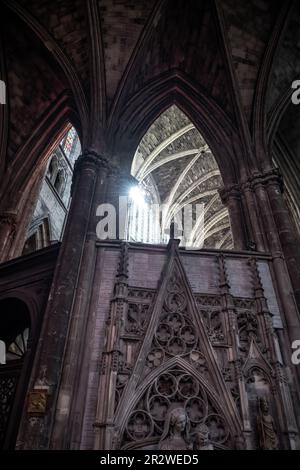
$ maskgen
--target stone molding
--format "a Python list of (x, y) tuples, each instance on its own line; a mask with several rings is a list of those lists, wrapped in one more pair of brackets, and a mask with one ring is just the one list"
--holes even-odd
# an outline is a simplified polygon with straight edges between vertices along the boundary
[(260, 173), (258, 172), (253, 173), (244, 183), (240, 184), (236, 184), (230, 185), (219, 190), (219, 192), (222, 202), (226, 205), (231, 198), (240, 200), (243, 192), (246, 191), (253, 191), (259, 186), (267, 186), (274, 185), (278, 187), (283, 194), (284, 186), (283, 178), (278, 168), (275, 168), (269, 171)]

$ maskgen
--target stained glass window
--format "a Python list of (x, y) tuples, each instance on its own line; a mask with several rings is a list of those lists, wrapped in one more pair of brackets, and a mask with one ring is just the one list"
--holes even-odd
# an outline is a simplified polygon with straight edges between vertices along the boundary
[(64, 137), (60, 144), (60, 146), (66, 156), (70, 161), (73, 164), (77, 158), (79, 154), (81, 149), (79, 140), (78, 135), (74, 127), (72, 127)]

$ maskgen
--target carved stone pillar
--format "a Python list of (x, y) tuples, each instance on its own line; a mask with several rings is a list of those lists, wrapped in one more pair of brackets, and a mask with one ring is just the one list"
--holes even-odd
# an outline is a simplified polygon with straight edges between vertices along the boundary
[(220, 281), (220, 289), (222, 297), (223, 310), (223, 314), (228, 316), (228, 333), (230, 350), (229, 351), (229, 356), (233, 371), (235, 380), (237, 384), (240, 401), (240, 410), (242, 418), (244, 439), (243, 448), (251, 449), (251, 440), (250, 442), (251, 429), (247, 397), (246, 389), (241, 367), (239, 349), (238, 326), (236, 322), (236, 314), (233, 297), (230, 291), (230, 286), (227, 273), (225, 256), (218, 256), (219, 263)]
[(258, 266), (256, 258), (250, 258), (248, 261), (252, 274), (253, 282), (254, 293), (256, 304), (256, 308), (257, 316), (259, 324), (259, 330), (263, 344), (267, 354), (269, 362), (273, 366), (277, 363), (276, 354), (273, 336), (273, 326), (272, 315), (269, 310), (263, 287), (261, 280)]
[(295, 297), (299, 308), (300, 305), (300, 246), (299, 241), (296, 236), (293, 224), (285, 202), (282, 195), (283, 191), (283, 183), (282, 178), (277, 169), (267, 175), (266, 186), (266, 190), (268, 194), (272, 211), (278, 231), (280, 240), (285, 258), (293, 284)]
[(125, 320), (125, 315), (127, 306), (128, 284), (128, 246), (125, 242), (122, 247), (114, 291), (114, 297), (111, 303), (110, 313), (106, 323), (107, 325), (107, 333), (105, 345), (105, 350), (103, 350), (98, 393), (98, 398), (95, 427), (95, 439), (94, 448), (97, 450), (102, 449), (111, 450), (114, 445), (113, 441), (115, 436), (114, 419), (116, 396), (117, 376), (120, 363), (121, 348), (120, 347), (120, 333)]
[[(97, 169), (95, 181), (95, 189), (92, 197), (90, 213), (82, 254), (80, 269), (78, 275), (78, 288), (75, 293), (65, 352), (61, 381), (57, 406), (55, 424), (52, 433), (51, 448), (79, 448), (81, 435), (78, 431), (82, 426), (85, 394), (88, 368), (84, 361), (84, 357), (87, 341), (85, 336), (89, 319), (89, 300), (91, 296), (93, 286), (91, 282), (94, 273), (96, 257), (96, 221), (97, 206), (106, 201), (107, 185), (107, 176), (110, 166), (107, 160), (94, 155), (97, 159), (96, 163)], [(69, 409), (65, 410), (66, 396), (69, 401)]]
[(245, 222), (241, 202), (241, 195), (240, 190), (238, 185), (234, 185), (228, 188), (225, 188), (219, 192), (223, 203), (227, 206), (229, 214), (231, 227), (235, 250), (245, 250), (247, 247), (245, 232), (246, 232)]
[[(282, 196), (282, 180), (276, 170), (267, 173), (253, 175), (249, 182), (254, 193), (257, 203), (257, 208), (260, 214), (260, 219), (263, 225), (266, 244), (266, 248), (272, 255), (272, 261), (279, 297), (281, 302), (283, 317), (283, 322), (286, 327), (284, 331), (284, 341), (283, 350), (291, 350), (291, 345), (294, 340), (298, 340), (300, 337), (299, 303), (297, 304), (293, 289), (297, 290), (299, 286), (297, 274), (293, 280), (297, 268), (294, 264), (290, 262), (289, 253), (293, 259), (292, 251), (294, 247), (295, 260), (300, 247), (292, 241), (292, 224), (288, 224), (288, 216)], [(296, 405), (299, 401), (299, 392), (300, 376), (299, 367), (296, 367), (291, 364), (291, 354), (287, 358), (286, 366), (295, 379), (295, 386), (292, 387)], [(290, 436), (290, 442), (292, 442), (291, 429), (294, 427), (288, 424)], [(286, 401), (287, 394), (283, 394), (283, 400)], [(283, 341), (283, 333), (279, 336)], [(286, 260), (285, 258), (286, 250), (288, 251)], [(279, 382), (281, 387), (284, 380)], [(286, 409), (291, 408), (286, 405)]]
[(7, 260), (8, 253), (12, 242), (15, 236), (16, 230), (16, 215), (14, 212), (6, 211), (1, 213), (0, 214), (0, 261), (4, 261)]
[[(300, 338), (300, 321), (299, 314), (292, 289), (292, 284), (298, 295), (300, 286), (299, 271), (299, 267), (291, 261), (298, 259), (298, 253), (300, 248), (293, 238), (292, 233), (293, 228), (288, 224), (288, 214), (284, 209), (285, 204), (282, 198), (282, 194), (280, 189), (281, 181), (277, 172), (273, 171), (268, 173), (254, 175), (251, 179), (251, 185), (255, 194), (264, 228), (265, 236), (268, 244), (267, 249), (272, 254), (274, 269), (281, 299), (289, 335), (290, 341)], [(287, 270), (288, 267), (291, 278), (290, 280)], [(287, 251), (287, 257), (284, 261), (284, 257)], [(300, 297), (299, 299), (298, 309), (300, 304)]]
[(247, 248), (255, 248), (255, 250), (263, 252), (266, 251), (266, 246), (263, 228), (262, 227), (262, 222), (259, 217), (257, 205), (254, 193), (250, 183), (248, 182), (242, 185), (242, 198), (244, 210), (248, 215), (248, 229), (249, 237), (248, 244)]
[[(34, 423), (34, 427), (38, 427), (40, 431), (35, 445), (40, 448), (57, 447), (61, 448), (68, 446), (65, 434), (72, 397), (69, 391), (73, 385), (74, 377), (74, 368), (68, 367), (74, 359), (73, 353), (78, 336), (78, 331), (82, 326), (82, 316), (74, 320), (74, 310), (78, 298), (83, 292), (78, 290), (79, 282), (84, 272), (86, 276), (91, 272), (87, 266), (88, 236), (91, 226), (91, 220), (95, 220), (95, 195), (97, 191), (101, 191), (105, 181), (103, 175), (107, 165), (107, 161), (92, 151), (85, 151), (76, 162), (72, 190), (72, 200), (63, 240), (60, 252), (41, 334), (42, 341), (39, 345), (31, 379), (30, 388), (34, 389), (37, 383), (48, 388), (47, 410), (43, 416)], [(58, 395), (58, 385), (61, 379), (61, 371), (64, 353), (66, 360), (62, 379), (65, 387), (59, 398), (58, 409), (52, 443), (50, 445), (50, 437)], [(20, 430), (21, 438), (26, 449), (26, 430), (30, 425), (28, 416), (24, 416)], [(69, 336), (68, 349), (66, 349), (66, 339), (69, 332)], [(34, 432), (31, 425), (31, 432)]]
[(265, 250), (272, 252), (281, 252), (281, 246), (276, 225), (274, 224), (274, 220), (268, 196), (265, 185), (266, 181), (263, 174), (256, 174), (250, 178), (249, 182), (255, 196), (257, 204), (261, 222), (264, 230), (266, 242)]
[[(256, 259), (253, 258), (248, 261), (251, 267), (254, 283), (254, 289), (257, 307), (257, 313), (260, 326), (260, 330), (265, 347), (268, 360), (272, 367), (275, 384), (273, 384), (273, 397), (277, 405), (277, 415), (282, 425), (283, 431), (289, 439), (289, 445), (291, 449), (295, 448), (295, 437), (298, 433), (295, 417), (294, 405), (291, 398), (290, 387), (292, 390), (294, 385), (292, 382), (288, 383), (286, 371), (289, 363), (285, 364), (279, 357), (275, 344), (275, 336), (271, 313), (270, 313), (262, 284)], [(296, 404), (295, 411), (298, 406), (297, 397), (294, 403)]]

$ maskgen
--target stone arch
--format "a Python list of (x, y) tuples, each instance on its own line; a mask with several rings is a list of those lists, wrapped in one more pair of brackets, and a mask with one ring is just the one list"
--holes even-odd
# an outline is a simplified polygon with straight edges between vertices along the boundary
[(254, 361), (250, 361), (246, 368), (244, 370), (244, 376), (247, 382), (252, 380), (252, 377), (255, 372), (259, 372), (270, 385), (271, 388), (272, 382), (272, 373), (270, 369), (269, 369), (263, 364), (259, 361), (252, 360)]
[[(181, 72), (175, 70), (154, 79), (139, 92), (128, 100), (125, 106), (116, 108), (111, 124), (109, 137), (113, 154), (121, 154), (123, 159), (122, 164), (129, 168), (138, 144), (149, 127), (168, 108), (174, 104), (188, 117), (202, 135), (212, 150), (218, 163), (225, 184), (233, 184), (237, 182), (240, 162), (237, 157), (237, 151), (244, 155), (243, 150), (239, 141), (238, 133), (231, 116), (224, 112), (215, 100), (205, 92), (197, 87)], [(128, 129), (130, 129), (130, 139), (128, 139)], [(118, 133), (118, 139), (115, 138)], [(118, 145), (118, 149), (114, 146)]]
[[(172, 408), (177, 397), (179, 397), (179, 401), (185, 409), (189, 408), (189, 419), (192, 423), (191, 428), (191, 432), (194, 436), (200, 425), (206, 425), (213, 416), (215, 420), (219, 419), (219, 423), (223, 422), (222, 426), (226, 429), (226, 439), (224, 436), (214, 442), (215, 448), (230, 448), (234, 447), (234, 439), (237, 435), (241, 435), (241, 427), (239, 422), (233, 418), (222, 403), (224, 397), (220, 398), (213, 388), (197, 370), (183, 359), (178, 357), (169, 360), (158, 367), (138, 386), (134, 394), (130, 397), (125, 394), (119, 406), (119, 411), (116, 415), (115, 425), (119, 432), (120, 446), (124, 443), (124, 435), (128, 433), (127, 429), (133, 415), (138, 412), (143, 413), (149, 413), (149, 408), (141, 410), (141, 403), (147, 394), (148, 396), (157, 386), (157, 381), (164, 377), (177, 375), (178, 381), (178, 387), (185, 387), (187, 391), (185, 396), (179, 389), (169, 396), (165, 396), (162, 394), (160, 398), (165, 399), (165, 404), (161, 407), (167, 411), (167, 407)], [(154, 423), (156, 430), (156, 437), (151, 436), (143, 442), (145, 445), (152, 444), (158, 441), (159, 437), (158, 424)], [(139, 448), (143, 443), (139, 441), (135, 443), (127, 443), (124, 448)], [(127, 406), (123, 415), (120, 412), (122, 409), (122, 402), (126, 402)], [(154, 404), (158, 396), (154, 394), (150, 399)], [(200, 416), (201, 412), (200, 409), (203, 404), (203, 416)], [(192, 395), (190, 391), (194, 387), (195, 395)], [(164, 419), (165, 415), (160, 417)]]
[(262, 353), (260, 348), (258, 345), (256, 339), (252, 338), (249, 345), (248, 355), (244, 364), (243, 369), (243, 373), (245, 377), (248, 377), (251, 372), (253, 368), (257, 368), (261, 369), (271, 383), (271, 379), (274, 374), (274, 372), (271, 365), (266, 359)]
[[(57, 109), (58, 115), (49, 115), (43, 126), (37, 130), (36, 134), (31, 138), (34, 140), (27, 144), (20, 150), (21, 154), (27, 154), (23, 164), (16, 167), (16, 174), (12, 173), (13, 182), (11, 179), (9, 184), (16, 189), (15, 193), (11, 199), (10, 205), (17, 214), (17, 228), (15, 236), (12, 241), (10, 249), (5, 249), (5, 255), (10, 258), (20, 255), (24, 246), (26, 234), (26, 228), (33, 214), (35, 204), (45, 173), (49, 157), (64, 135), (72, 125), (73, 120), (70, 119), (73, 115), (64, 101), (63, 110)], [(53, 110), (54, 114), (55, 106)], [(78, 136), (80, 140), (80, 134)]]
[[(181, 243), (189, 247), (206, 247), (215, 248), (219, 239), (223, 237), (225, 231), (230, 231), (229, 215), (228, 210), (224, 207), (218, 192), (224, 184), (217, 162), (210, 148), (202, 135), (184, 112), (177, 105), (172, 105), (159, 116), (150, 127), (139, 143), (132, 163), (131, 174), (138, 182), (139, 190), (138, 197), (132, 197), (132, 204), (129, 225), (129, 234), (135, 241), (149, 242), (154, 233), (155, 239), (154, 243), (165, 243), (169, 237), (166, 233), (172, 220), (176, 223), (179, 229), (176, 238), (182, 238)], [(181, 223), (183, 219), (183, 212), (192, 209), (197, 213), (189, 226), (186, 217), (184, 227)], [(222, 213), (227, 220), (227, 226), (222, 226), (219, 234), (214, 224), (220, 225)], [(159, 199), (159, 212), (152, 202)], [(207, 225), (204, 230), (204, 218)], [(141, 204), (141, 197), (146, 204)], [(183, 227), (184, 235), (180, 232)], [(200, 233), (200, 238), (196, 235)]]

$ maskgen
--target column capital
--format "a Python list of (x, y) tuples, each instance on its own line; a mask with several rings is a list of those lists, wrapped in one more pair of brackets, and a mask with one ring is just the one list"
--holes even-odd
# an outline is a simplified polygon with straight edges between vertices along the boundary
[(223, 188), (219, 190), (219, 194), (222, 201), (225, 205), (228, 203), (229, 199), (233, 199), (240, 200), (241, 196), (240, 186), (237, 184), (233, 184), (235, 185), (228, 186)]
[(107, 158), (90, 149), (85, 149), (75, 162), (73, 174), (73, 179), (71, 189), (71, 195), (73, 195), (74, 188), (75, 186), (75, 182), (83, 170), (88, 169), (92, 170), (96, 173), (101, 170), (108, 171), (112, 165)]
[(251, 187), (254, 189), (258, 186), (265, 186), (274, 185), (278, 186), (281, 192), (283, 192), (284, 185), (283, 182), (283, 178), (278, 168), (273, 168), (272, 170), (265, 172), (260, 173), (258, 172), (253, 173), (250, 177), (246, 183), (246, 184), (250, 183)]
[(74, 174), (78, 172), (80, 172), (81, 169), (86, 168), (93, 167), (96, 169), (108, 169), (111, 165), (107, 158), (99, 154), (92, 150), (87, 149), (83, 151), (83, 152), (78, 158), (75, 163), (74, 168)]

